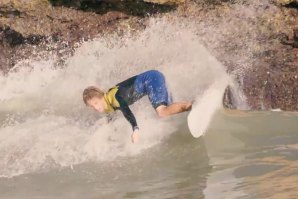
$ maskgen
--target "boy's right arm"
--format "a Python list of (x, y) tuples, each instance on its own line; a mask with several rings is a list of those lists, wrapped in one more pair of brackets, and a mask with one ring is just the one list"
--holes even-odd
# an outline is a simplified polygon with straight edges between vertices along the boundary
[(116, 98), (119, 103), (121, 112), (122, 112), (124, 116), (130, 123), (132, 127), (133, 131), (132, 136), (131, 134), (131, 139), (133, 143), (137, 142), (139, 139), (139, 128), (138, 128), (136, 120), (134, 115), (130, 109), (127, 103), (123, 100), (121, 96), (117, 95), (116, 94)]
[(119, 103), (121, 112), (122, 112), (124, 116), (130, 123), (132, 127), (133, 131), (135, 131), (139, 129), (137, 125), (136, 119), (134, 115), (127, 104), (122, 98), (122, 97), (116, 94), (116, 98)]

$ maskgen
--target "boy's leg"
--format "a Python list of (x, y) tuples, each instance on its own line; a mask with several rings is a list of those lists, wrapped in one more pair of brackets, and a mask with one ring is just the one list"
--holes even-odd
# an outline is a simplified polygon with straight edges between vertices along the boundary
[(175, 114), (190, 110), (193, 103), (189, 102), (183, 102), (171, 103), (169, 99), (168, 91), (166, 85), (164, 75), (158, 71), (148, 71), (146, 88), (149, 99), (157, 113), (160, 117), (164, 117)]
[(191, 102), (177, 102), (172, 104), (171, 104), (167, 106), (165, 105), (161, 105), (156, 108), (156, 111), (159, 116), (162, 117), (171, 116), (169, 115), (177, 114), (183, 112), (191, 110), (192, 104)]

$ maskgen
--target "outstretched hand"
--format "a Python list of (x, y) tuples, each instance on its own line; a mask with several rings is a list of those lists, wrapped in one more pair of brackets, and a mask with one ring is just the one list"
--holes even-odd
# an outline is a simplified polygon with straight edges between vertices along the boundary
[(138, 129), (134, 130), (134, 131), (131, 136), (131, 139), (132, 143), (137, 143), (139, 139), (139, 130)]

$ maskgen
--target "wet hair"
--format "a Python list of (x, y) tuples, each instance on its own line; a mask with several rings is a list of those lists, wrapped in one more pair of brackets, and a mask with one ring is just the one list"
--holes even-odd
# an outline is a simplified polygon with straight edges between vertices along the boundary
[(90, 100), (95, 97), (102, 99), (100, 98), (104, 97), (104, 92), (98, 88), (94, 86), (90, 86), (86, 88), (85, 88), (83, 92), (83, 100), (86, 105), (87, 105), (88, 100)]

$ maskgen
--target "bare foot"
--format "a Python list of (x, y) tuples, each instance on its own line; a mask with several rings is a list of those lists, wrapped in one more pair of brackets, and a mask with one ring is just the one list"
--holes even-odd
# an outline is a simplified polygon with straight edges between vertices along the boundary
[(184, 109), (186, 110), (184, 111), (190, 111), (192, 108), (192, 102), (186, 102), (185, 105)]

